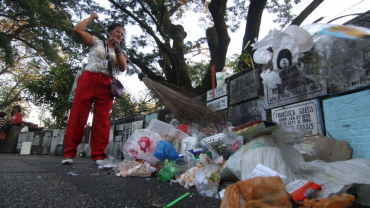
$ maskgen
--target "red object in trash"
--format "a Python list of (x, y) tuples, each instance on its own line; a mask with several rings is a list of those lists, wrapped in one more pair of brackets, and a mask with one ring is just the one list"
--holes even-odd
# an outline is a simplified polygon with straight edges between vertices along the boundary
[(175, 128), (187, 134), (188, 132), (188, 125), (182, 124), (181, 124), (177, 127)]
[(290, 183), (289, 183), (285, 186), (287, 191), (292, 197), (294, 201), (301, 201), (309, 197), (314, 191), (323, 189), (321, 187), (321, 186), (317, 184), (310, 181), (302, 180), (296, 180)]
[(212, 84), (213, 95), (213, 99), (215, 99), (215, 66), (214, 64), (211, 68), (211, 72)]

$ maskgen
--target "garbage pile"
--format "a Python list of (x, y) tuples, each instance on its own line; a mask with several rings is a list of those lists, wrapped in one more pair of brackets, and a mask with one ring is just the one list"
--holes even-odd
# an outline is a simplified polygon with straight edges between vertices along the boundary
[[(156, 177), (165, 182), (179, 185), (187, 189), (195, 186), (199, 194), (205, 197), (211, 197), (222, 200), (221, 207), (316, 207), (350, 207), (355, 200), (354, 196), (346, 193), (350, 187), (357, 185), (358, 197), (356, 202), (366, 205), (370, 205), (369, 201), (366, 196), (370, 189), (370, 159), (350, 159), (350, 155), (337, 161), (326, 162), (325, 152), (315, 144), (324, 139), (334, 142), (338, 142), (321, 135), (309, 135), (305, 137), (305, 129), (292, 130), (271, 122), (259, 120), (234, 128), (229, 122), (221, 133), (212, 128), (206, 127), (199, 131), (193, 124), (187, 125), (182, 124), (177, 126), (153, 119), (147, 128), (135, 130), (123, 147), (124, 160), (114, 169), (117, 176), (128, 177)], [(218, 189), (222, 183), (229, 184), (226, 189)]]

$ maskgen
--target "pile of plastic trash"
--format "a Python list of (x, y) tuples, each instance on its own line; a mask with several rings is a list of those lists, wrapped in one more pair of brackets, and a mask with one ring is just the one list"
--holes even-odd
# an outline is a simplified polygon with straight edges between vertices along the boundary
[[(214, 127), (197, 128), (197, 124), (184, 125), (175, 119), (168, 123), (153, 119), (146, 129), (135, 130), (123, 147), (124, 161), (114, 168), (117, 176), (128, 177), (158, 177), (161, 181), (174, 183), (188, 189), (194, 185), (200, 195), (223, 199), (220, 207), (350, 207), (356, 198), (346, 192), (351, 188), (357, 188), (357, 203), (370, 206), (370, 159), (361, 158), (351, 159), (351, 155), (344, 154), (336, 159), (328, 159), (333, 152), (324, 152), (325, 146), (338, 142), (321, 135), (304, 136), (306, 129), (293, 130), (268, 122), (260, 120), (235, 127), (228, 123), (219, 131)], [(370, 37), (370, 30), (358, 27), (321, 24), (314, 24), (303, 27), (291, 26), (282, 31), (272, 30), (265, 38), (254, 44), (254, 61), (264, 65), (264, 72), (260, 75), (268, 86), (275, 87), (281, 83), (279, 73), (289, 67), (297, 67), (306, 77), (315, 81), (323, 79), (340, 85), (361, 76), (365, 73), (364, 66), (370, 61), (363, 55), (370, 45), (370, 40), (362, 37)], [(221, 183), (229, 184), (226, 189), (218, 190)]]
[[(188, 189), (194, 185), (200, 195), (207, 197), (222, 198), (221, 207), (243, 206), (247, 204), (251, 207), (269, 206), (274, 207), (290, 207), (294, 204), (303, 207), (309, 207), (313, 205), (325, 205), (324, 207), (334, 206), (339, 203), (343, 207), (351, 206), (355, 200), (354, 196), (345, 193), (351, 187), (357, 184), (358, 197), (357, 202), (366, 205), (370, 205), (369, 200), (366, 196), (370, 189), (370, 159), (349, 159), (344, 161), (326, 162), (321, 160), (319, 151), (312, 137), (304, 137), (305, 129), (291, 130), (271, 122), (259, 120), (236, 127), (227, 124), (221, 133), (212, 128), (204, 128), (199, 131), (192, 125), (180, 125), (176, 126), (157, 120), (153, 119), (147, 128), (135, 130), (123, 147), (123, 151), (125, 158), (114, 170), (117, 176), (128, 177), (157, 177), (162, 181), (180, 185)], [(225, 189), (219, 190), (220, 184), (226, 182), (230, 185)]]

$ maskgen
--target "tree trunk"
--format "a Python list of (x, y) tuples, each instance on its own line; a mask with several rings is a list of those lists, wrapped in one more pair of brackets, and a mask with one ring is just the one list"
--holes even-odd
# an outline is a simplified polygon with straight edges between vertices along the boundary
[(217, 46), (216, 50), (210, 50), (211, 56), (212, 57), (213, 55), (213, 58), (211, 58), (211, 64), (215, 64), (215, 70), (216, 72), (220, 72), (222, 71), (225, 64), (227, 51), (228, 50), (228, 46), (230, 42), (230, 38), (228, 34), (226, 22), (225, 24), (225, 12), (226, 8), (227, 0), (212, 0), (209, 5), (209, 10), (212, 16), (215, 30), (216, 30)]
[(245, 32), (243, 39), (242, 51), (241, 54), (245, 53), (244, 48), (248, 42), (249, 40), (249, 45), (246, 49), (247, 52), (251, 55), (253, 54), (252, 47), (249, 46), (256, 41), (253, 39), (258, 38), (260, 27), (262, 16), (262, 14), (265, 8), (267, 1), (268, 0), (250, 0), (250, 2), (248, 10), (247, 20)]
[(301, 25), (304, 20), (320, 5), (324, 0), (315, 0), (308, 6), (295, 18), (291, 24), (292, 25)]
[(221, 72), (225, 64), (228, 47), (231, 39), (228, 34), (227, 27), (225, 20), (225, 15), (227, 0), (212, 0), (208, 7), (213, 19), (214, 27), (206, 29), (207, 40), (211, 56), (211, 61), (206, 73), (202, 81), (202, 84), (196, 88), (195, 92), (199, 94), (203, 93), (212, 88), (212, 84), (211, 67), (215, 64), (215, 72)]
[(172, 80), (172, 84), (177, 86), (179, 90), (184, 89), (188, 91), (192, 91), (193, 90), (187, 69), (184, 54), (184, 39), (186, 38), (187, 34), (184, 30), (183, 26), (181, 25), (172, 25), (171, 32), (171, 37), (173, 41), (172, 54), (166, 54), (171, 57), (170, 58), (171, 63), (172, 67), (172, 76), (167, 78)]

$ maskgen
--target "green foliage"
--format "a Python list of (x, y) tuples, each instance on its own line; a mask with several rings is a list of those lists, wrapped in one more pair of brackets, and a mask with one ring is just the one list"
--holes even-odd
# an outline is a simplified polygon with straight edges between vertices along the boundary
[(234, 56), (228, 58), (225, 65), (225, 68), (229, 70), (226, 70), (234, 73), (240, 72), (244, 70), (243, 65), (238, 63), (244, 63), (248, 66), (250, 67), (252, 66), (252, 62), (253, 60), (246, 54), (244, 53), (240, 55), (236, 54), (232, 55)]
[(50, 118), (46, 118), (42, 120), (42, 121), (44, 125), (44, 130), (49, 130), (58, 129), (61, 127), (57, 125), (55, 121)]
[(128, 95), (121, 99), (114, 99), (114, 100), (110, 115), (110, 120), (114, 120), (120, 118), (127, 117), (125, 116), (133, 115), (135, 112), (135, 104), (131, 102), (130, 97), (129, 95)]
[(61, 61), (56, 63), (54, 67), (49, 70), (45, 71), (44, 74), (37, 79), (28, 81), (23, 84), (25, 88), (27, 88), (29, 95), (27, 99), (32, 102), (36, 105), (40, 106), (45, 103), (49, 108), (51, 115), (55, 120), (55, 124), (60, 127), (66, 127), (67, 122), (68, 118), (68, 114), (71, 104), (68, 100), (69, 96), (73, 83), (75, 74), (81, 69), (79, 66), (75, 66), (72, 62), (65, 61)]
[(205, 75), (207, 71), (208, 63), (206, 60), (202, 60), (199, 62), (187, 61), (187, 69), (189, 73), (190, 78), (193, 86), (197, 86), (201, 84), (202, 80)]
[[(277, 18), (272, 21), (276, 23), (280, 24), (280, 27), (284, 27), (292, 21), (295, 17), (296, 16), (292, 14), (292, 4), (294, 1), (294, 4), (298, 4), (302, 0), (268, 0), (266, 5), (265, 8), (267, 12), (277, 14)], [(233, 1), (234, 5), (233, 6), (227, 9), (228, 13), (228, 18), (229, 22), (228, 22), (231, 28), (238, 28), (238, 25), (240, 25), (240, 19), (246, 19), (249, 11), (248, 8), (249, 8), (249, 4), (251, 0), (247, 1), (248, 0), (235, 0)], [(255, 1), (257, 0), (252, 0)]]

